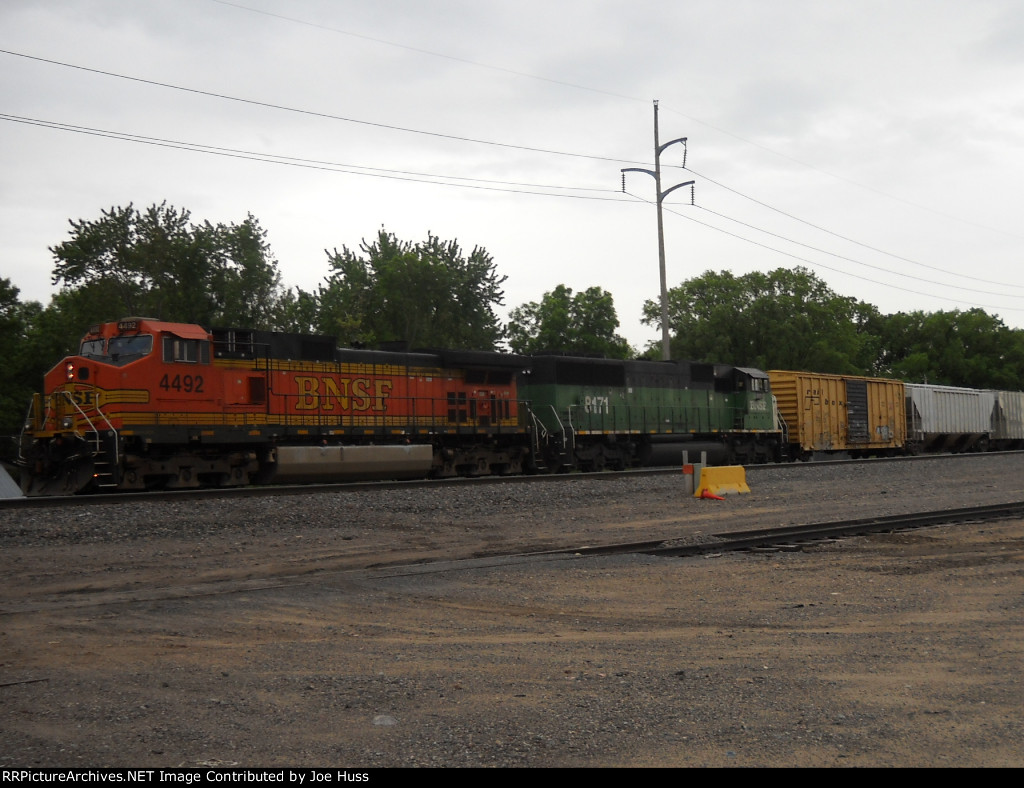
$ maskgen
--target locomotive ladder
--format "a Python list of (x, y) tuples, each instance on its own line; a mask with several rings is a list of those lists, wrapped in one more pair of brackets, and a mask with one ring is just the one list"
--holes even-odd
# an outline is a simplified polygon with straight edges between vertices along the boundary
[[(526, 405), (529, 414), (534, 427), (531, 440), (535, 466), (540, 473), (547, 473), (550, 469), (546, 462), (546, 458), (541, 449), (541, 439), (546, 445), (551, 441), (553, 434), (536, 415), (530, 406)], [(571, 431), (567, 431), (554, 406), (549, 406), (560, 429), (560, 436), (558, 436), (558, 453), (553, 457), (560, 461), (571, 459), (573, 453), (568, 446), (567, 434), (575, 441), (575, 434)]]
[(23, 422), (23, 426), (18, 443), (17, 464), (23, 466), (27, 465), (27, 459), (24, 451), (27, 444), (25, 434), (29, 429), (38, 430), (41, 419), (40, 411), (41, 405), (40, 395), (37, 393), (33, 397)]
[(531, 449), (535, 466), (538, 472), (543, 473), (547, 471), (540, 449), (541, 437), (546, 441), (548, 437), (548, 431), (544, 425), (535, 414), (529, 404), (525, 404), (526, 409), (529, 414), (533, 427), (531, 431)]
[(772, 398), (772, 404), (776, 430), (782, 431), (782, 441), (783, 447), (788, 446), (789, 436), (789, 428), (785, 419), (779, 410), (776, 397), (773, 393)]
[(62, 391), (64, 398), (69, 402), (88, 425), (89, 429), (78, 436), (92, 447), (94, 478), (96, 485), (101, 488), (110, 488), (118, 485), (115, 473), (119, 463), (119, 442), (117, 432), (109, 418), (101, 410), (97, 404), (94, 409), (106, 424), (107, 438), (106, 442), (100, 430), (104, 428), (102, 423), (98, 426), (82, 409), (68, 391)]

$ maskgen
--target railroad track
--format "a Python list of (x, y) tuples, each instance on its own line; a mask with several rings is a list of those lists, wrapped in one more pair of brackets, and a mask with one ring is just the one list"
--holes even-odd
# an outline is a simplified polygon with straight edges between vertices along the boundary
[(295, 485), (252, 486), (228, 488), (205, 488), (108, 494), (93, 494), (0, 499), (0, 509), (47, 508), (66, 506), (87, 506), (175, 500), (288, 496), (324, 493), (339, 493), (399, 489), (425, 489), (448, 486), (489, 485), (507, 483), (521, 484), (570, 482), (578, 479), (611, 478), (626, 476), (674, 474), (681, 473), (678, 467), (666, 468), (650, 468), (588, 473), (476, 477), (391, 481), (387, 480)]
[(354, 569), (316, 568), (304, 573), (290, 573), (251, 579), (234, 579), (149, 588), (80, 590), (72, 594), (53, 594), (41, 598), (0, 603), (0, 616), (58, 610), (120, 606), (264, 591), (312, 584), (330, 578), (343, 578), (345, 582), (359, 584), (385, 578), (480, 570), (526, 563), (565, 561), (630, 554), (642, 554), (666, 558), (717, 555), (740, 551), (798, 551), (825, 541), (864, 535), (960, 523), (972, 524), (1005, 519), (1024, 518), (1024, 501), (1012, 503), (809, 524), (723, 533), (696, 544), (674, 544), (672, 538), (595, 546), (572, 546), (535, 552), (495, 554), (458, 559), (375, 565)]
[[(641, 476), (680, 474), (680, 466), (586, 473), (475, 477), (433, 480), (373, 481), (321, 484), (281, 485), (260, 487), (210, 488), (107, 494), (94, 494), (67, 496), (0, 498), (0, 511), (34, 508), (76, 507), (174, 500), (265, 497), (396, 489), (502, 484), (565, 483), (583, 479), (610, 479)], [(1024, 452), (1011, 451), (988, 454), (935, 454), (907, 457), (825, 460), (808, 463), (779, 463), (744, 466), (748, 475), (771, 470), (858, 464), (951, 461), (987, 456), (1006, 457)]]
[(888, 532), (959, 523), (974, 523), (1024, 517), (1024, 501), (1011, 503), (868, 518), (731, 532), (715, 535), (714, 541), (699, 544), (671, 545), (664, 542), (589, 548), (578, 551), (585, 554), (609, 554), (633, 552), (666, 557), (698, 556), (714, 553), (748, 550), (786, 550), (797, 549), (825, 541), (873, 533)]

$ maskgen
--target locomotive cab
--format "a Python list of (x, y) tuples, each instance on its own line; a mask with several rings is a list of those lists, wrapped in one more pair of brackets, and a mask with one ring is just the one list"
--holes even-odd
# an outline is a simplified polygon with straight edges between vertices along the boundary
[(735, 410), (737, 421), (734, 428), (744, 430), (773, 430), (775, 427), (771, 404), (770, 382), (766, 373), (758, 369), (741, 367), (720, 367), (716, 372), (716, 378), (724, 384), (724, 390), (731, 392), (736, 402)]
[(210, 360), (209, 335), (199, 326), (168, 323), (138, 316), (90, 327), (81, 341), (77, 355), (66, 357), (44, 376), (44, 393), (35, 396), (21, 438), (19, 457), (26, 470), (21, 487), (26, 495), (71, 494), (88, 490), (143, 488), (142, 482), (128, 484), (124, 459), (136, 423), (158, 421), (160, 412), (178, 407), (183, 399), (204, 398), (211, 382), (202, 369)]
[[(100, 335), (93, 338), (91, 334), (82, 341), (79, 354), (83, 359), (96, 361), (117, 366), (122, 366), (152, 353), (153, 349), (153, 336), (149, 334), (130, 333), (125, 335), (120, 334), (109, 337)], [(130, 325), (138, 325), (135, 320)], [(118, 326), (126, 324), (122, 322)]]
[(756, 368), (715, 365), (715, 391), (727, 392), (733, 419), (729, 441), (730, 445), (731, 461), (739, 464), (762, 463), (781, 459), (781, 443), (769, 378), (766, 373)]

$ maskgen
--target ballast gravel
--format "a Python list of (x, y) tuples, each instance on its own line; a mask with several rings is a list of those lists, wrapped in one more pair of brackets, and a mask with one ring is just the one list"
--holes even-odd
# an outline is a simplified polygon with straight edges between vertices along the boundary
[(1024, 522), (965, 524), (840, 540), (791, 552), (728, 554), (682, 559), (562, 556), (447, 568), (436, 562), (626, 541), (704, 541), (726, 531), (1024, 500), (1024, 454), (985, 454), (901, 462), (750, 468), (745, 475), (752, 492), (715, 501), (686, 496), (681, 474), (396, 489), (245, 499), (98, 504), (81, 508), (0, 510), (0, 767), (321, 766), (353, 771), (385, 767), (1024, 766)]

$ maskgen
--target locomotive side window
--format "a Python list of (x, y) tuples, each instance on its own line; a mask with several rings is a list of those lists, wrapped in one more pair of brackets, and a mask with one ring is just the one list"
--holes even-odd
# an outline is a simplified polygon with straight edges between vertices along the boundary
[(209, 341), (185, 339), (170, 335), (165, 335), (163, 341), (163, 361), (168, 362), (193, 363), (209, 363)]

